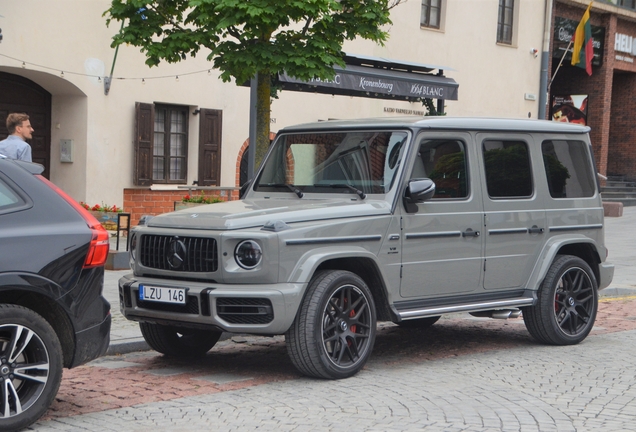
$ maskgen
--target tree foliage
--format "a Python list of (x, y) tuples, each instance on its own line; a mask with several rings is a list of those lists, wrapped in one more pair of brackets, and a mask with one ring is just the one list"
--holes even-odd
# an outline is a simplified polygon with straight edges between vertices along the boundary
[(114, 38), (112, 46), (125, 43), (140, 47), (147, 57), (146, 63), (150, 66), (158, 65), (163, 60), (172, 63), (186, 59), (187, 55), (195, 55), (203, 48), (209, 49), (208, 58), (221, 73), (221, 78), (227, 82), (233, 77), (238, 84), (243, 84), (258, 73), (272, 75), (283, 71), (300, 79), (333, 78), (333, 65), (344, 66), (342, 48), (343, 42), (359, 37), (382, 43), (389, 37), (380, 27), (390, 23), (389, 10), (396, 2), (388, 0), (132, 0), (112, 0), (111, 6), (105, 13), (108, 22), (116, 20), (125, 22), (122, 29)]
[(188, 55), (195, 56), (203, 49), (207, 50), (207, 58), (220, 73), (221, 79), (226, 82), (233, 80), (240, 86), (258, 74), (260, 88), (257, 104), (258, 114), (258, 145), (268, 145), (271, 78), (284, 71), (298, 79), (307, 80), (314, 78), (331, 79), (334, 75), (333, 65), (344, 67), (342, 47), (345, 41), (360, 37), (383, 45), (389, 34), (381, 27), (391, 23), (389, 16), (390, 9), (405, 0), (144, 0), (112, 0), (111, 6), (104, 14), (108, 23), (114, 20), (122, 22), (121, 30), (114, 36), (112, 46), (127, 44), (140, 47), (149, 66), (156, 66), (162, 61), (173, 63), (185, 60)]

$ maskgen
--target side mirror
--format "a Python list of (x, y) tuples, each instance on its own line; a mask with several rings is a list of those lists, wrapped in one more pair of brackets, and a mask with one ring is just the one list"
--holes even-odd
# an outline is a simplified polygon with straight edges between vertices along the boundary
[(420, 179), (410, 179), (404, 193), (403, 200), (405, 208), (408, 213), (416, 213), (418, 209), (416, 204), (430, 199), (434, 196), (436, 187), (434, 182), (430, 179), (426, 178)]

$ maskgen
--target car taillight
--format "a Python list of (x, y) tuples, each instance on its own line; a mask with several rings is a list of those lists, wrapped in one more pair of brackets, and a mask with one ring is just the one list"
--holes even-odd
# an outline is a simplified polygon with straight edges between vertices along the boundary
[(35, 175), (42, 181), (50, 187), (71, 205), (85, 220), (92, 233), (92, 237), (87, 255), (84, 264), (83, 268), (89, 268), (103, 266), (107, 259), (110, 247), (109, 234), (94, 216), (57, 186), (41, 175)]

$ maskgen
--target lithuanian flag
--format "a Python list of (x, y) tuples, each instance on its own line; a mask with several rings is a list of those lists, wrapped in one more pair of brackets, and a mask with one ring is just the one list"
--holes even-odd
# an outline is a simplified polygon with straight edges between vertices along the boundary
[(593, 2), (590, 3), (576, 29), (573, 39), (573, 51), (571, 63), (572, 65), (585, 69), (590, 77), (592, 74), (593, 42), (590, 20), (590, 10)]

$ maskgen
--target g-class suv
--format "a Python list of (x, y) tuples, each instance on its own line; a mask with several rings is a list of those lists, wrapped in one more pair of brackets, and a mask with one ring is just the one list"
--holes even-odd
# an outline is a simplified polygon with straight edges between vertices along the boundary
[(541, 343), (563, 345), (580, 343), (591, 332), (597, 312), (598, 290), (609, 286), (615, 268), (606, 262), (602, 206), (588, 127), (546, 121), (467, 118), (420, 118), (322, 122), (285, 128), (278, 135), (253, 182), (247, 186), (242, 200), (204, 206), (156, 216), (132, 232), (131, 265), (134, 273), (119, 280), (121, 310), (128, 319), (139, 321), (144, 338), (152, 348), (167, 355), (184, 356), (205, 354), (224, 332), (285, 336), (290, 357), (297, 368), (306, 375), (332, 379), (350, 377), (362, 368), (372, 352), (378, 319), (404, 325), (432, 326), (443, 314), (465, 312), (497, 318), (522, 316), (531, 335)]

